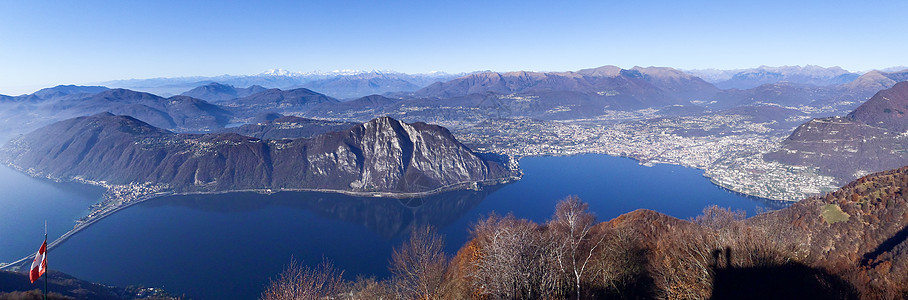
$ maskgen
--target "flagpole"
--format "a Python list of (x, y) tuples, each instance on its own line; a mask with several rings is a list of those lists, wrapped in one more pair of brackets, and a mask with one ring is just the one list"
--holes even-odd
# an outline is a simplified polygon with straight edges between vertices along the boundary
[[(44, 300), (47, 300), (47, 284), (49, 273), (46, 266), (47, 256), (47, 252), (49, 252), (49, 249), (45, 249), (44, 260), (45, 268), (45, 272), (48, 274), (45, 274), (44, 279), (45, 277), (44, 288)], [(47, 223), (45, 219), (45, 239), (44, 243), (46, 244), (47, 238)]]

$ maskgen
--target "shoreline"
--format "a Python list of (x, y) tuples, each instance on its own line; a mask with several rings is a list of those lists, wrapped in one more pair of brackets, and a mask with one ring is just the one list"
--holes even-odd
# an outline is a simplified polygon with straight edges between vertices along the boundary
[(581, 152), (579, 153), (556, 153), (538, 154), (522, 156), (518, 156), (518, 158), (527, 157), (565, 157), (594, 154), (595, 155), (605, 155), (618, 158), (623, 158), (632, 160), (645, 167), (652, 167), (656, 165), (661, 165), (678, 166), (697, 170), (704, 173), (700, 175), (707, 179), (715, 186), (725, 191), (745, 197), (754, 200), (788, 205), (810, 197), (813, 195), (806, 195), (802, 198), (793, 200), (768, 198), (756, 195), (749, 194), (745, 192), (734, 189), (735, 186), (727, 185), (706, 174), (707, 169), (697, 166), (657, 160), (645, 160), (636, 157), (606, 152)]
[[(483, 187), (510, 183), (521, 179), (523, 175), (521, 171), (517, 176), (479, 181), (462, 182), (441, 187), (426, 192), (362, 192), (327, 189), (308, 189), (304, 188), (294, 189), (244, 189), (238, 190), (187, 192), (160, 192), (142, 196), (136, 199), (114, 207), (99, 214), (83, 222), (79, 222), (72, 228), (46, 246), (48, 252), (79, 232), (115, 213), (140, 203), (153, 199), (174, 196), (197, 195), (213, 195), (235, 193), (256, 193), (269, 195), (280, 192), (310, 192), (343, 194), (349, 196), (379, 198), (403, 199), (424, 197), (451, 191), (464, 190), (479, 190)], [(19, 272), (27, 261), (34, 258), (35, 252), (24, 257), (0, 267), (0, 270)], [(77, 182), (71, 180), (59, 182)]]
[[(71, 229), (47, 245), (47, 250), (48, 252), (77, 233), (89, 227), (95, 223), (115, 213), (139, 203), (156, 198), (169, 196), (171, 195), (167, 193), (149, 195), (116, 207), (100, 214), (83, 223), (78, 223)], [(19, 265), (28, 260), (34, 258), (35, 252), (23, 258), (15, 261), (1, 267), (0, 270), (14, 271), (18, 272), (21, 269)]]
[[(115, 213), (132, 206), (152, 199), (171, 196), (200, 195), (213, 195), (250, 192), (268, 195), (280, 192), (311, 192), (340, 194), (358, 197), (403, 199), (424, 197), (447, 192), (461, 190), (479, 190), (483, 187), (510, 183), (521, 179), (524, 173), (518, 167), (516, 176), (480, 181), (457, 183), (422, 192), (363, 192), (344, 190), (309, 188), (284, 188), (272, 189), (268, 188), (215, 191), (177, 192), (159, 192), (143, 196), (108, 210), (84, 222), (78, 223), (70, 230), (47, 245), (49, 251), (79, 232), (89, 227), (95, 223)], [(767, 198), (740, 192), (720, 184), (710, 177), (705, 175), (706, 170), (698, 167), (653, 160), (646, 161), (630, 156), (596, 152), (587, 152), (585, 153), (557, 154), (545, 154), (522, 156), (514, 156), (515, 160), (519, 161), (522, 157), (565, 157), (581, 155), (606, 155), (618, 158), (623, 158), (632, 160), (643, 166), (651, 167), (656, 164), (676, 166), (695, 169), (705, 173), (700, 175), (709, 180), (714, 186), (731, 193), (756, 201), (786, 205), (798, 202), (793, 200), (783, 200)], [(34, 252), (28, 256), (0, 267), (0, 270), (12, 270), (19, 271), (22, 263), (34, 258)], [(45, 178), (59, 182), (73, 182), (103, 187), (98, 185), (83, 181)], [(20, 168), (9, 164), (13, 169), (22, 172)], [(41, 178), (24, 172), (27, 175), (37, 178)]]

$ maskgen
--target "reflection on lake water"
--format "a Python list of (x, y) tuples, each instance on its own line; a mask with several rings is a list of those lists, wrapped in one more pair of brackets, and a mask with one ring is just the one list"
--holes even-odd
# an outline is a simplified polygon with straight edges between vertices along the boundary
[(335, 194), (286, 192), (269, 195), (250, 193), (166, 197), (145, 202), (112, 215), (60, 245), (52, 256), (57, 269), (85, 279), (120, 286), (140, 284), (160, 287), (195, 298), (256, 298), (269, 279), (279, 273), (292, 257), (312, 266), (327, 258), (346, 271), (345, 276), (351, 279), (359, 275), (385, 277), (392, 248), (402, 242), (411, 228), (426, 225), (437, 227), (447, 240), (446, 250), (452, 254), (467, 241), (469, 225), (490, 213), (510, 214), (544, 223), (552, 213), (556, 202), (568, 195), (579, 195), (603, 221), (639, 208), (651, 209), (684, 219), (694, 217), (705, 207), (713, 204), (747, 211), (748, 215), (778, 203), (747, 198), (721, 189), (711, 184), (699, 170), (670, 165), (642, 166), (629, 159), (598, 155), (579, 155), (568, 157), (533, 157), (520, 160), (526, 176), (520, 181), (479, 191), (460, 191), (416, 199), (361, 198)]

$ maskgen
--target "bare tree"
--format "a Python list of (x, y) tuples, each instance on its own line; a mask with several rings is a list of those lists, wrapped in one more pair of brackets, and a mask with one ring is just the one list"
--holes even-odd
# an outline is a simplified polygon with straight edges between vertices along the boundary
[(557, 204), (554, 216), (548, 223), (549, 230), (553, 236), (555, 257), (559, 270), (571, 280), (578, 298), (581, 297), (582, 282), (587, 275), (588, 267), (596, 250), (602, 245), (605, 235), (594, 232), (594, 227), (596, 219), (594, 215), (588, 211), (588, 204), (583, 202), (577, 196), (568, 196)]
[(343, 284), (342, 275), (344, 271), (337, 271), (330, 262), (325, 261), (316, 268), (312, 268), (302, 265), (298, 262), (292, 259), (287, 268), (280, 274), (276, 280), (272, 280), (261, 296), (264, 300), (285, 300), (308, 299), (318, 299), (327, 297), (339, 293)]
[(694, 218), (694, 223), (715, 230), (727, 229), (735, 225), (746, 217), (746, 213), (742, 210), (734, 211), (734, 212), (728, 209), (718, 207), (717, 205), (712, 205), (703, 209), (702, 214)]
[(340, 299), (359, 300), (371, 300), (394, 299), (398, 298), (392, 290), (391, 283), (387, 280), (379, 281), (371, 277), (358, 277), (357, 279), (348, 285), (344, 293), (344, 297), (339, 297)]
[(625, 290), (626, 288), (635, 289), (646, 282), (639, 282), (647, 271), (646, 249), (642, 248), (640, 237), (632, 232), (627, 228), (611, 228), (606, 235), (605, 240), (593, 258), (591, 276), (595, 280), (598, 287), (612, 292), (620, 298), (625, 297), (634, 297), (634, 293), (639, 293), (639, 290)]
[(552, 264), (551, 243), (544, 231), (536, 224), (526, 220), (519, 220), (509, 215), (503, 218), (492, 216), (474, 225), (472, 233), (476, 244), (473, 261), (472, 280), (475, 289), (478, 293), (494, 299), (536, 299), (548, 297), (557, 287), (553, 272), (548, 268)]
[(432, 299), (441, 298), (448, 262), (448, 258), (443, 251), (444, 245), (444, 238), (436, 233), (431, 227), (413, 228), (409, 241), (393, 252), (392, 257), (391, 271), (393, 275), (392, 281), (399, 292), (400, 299)]

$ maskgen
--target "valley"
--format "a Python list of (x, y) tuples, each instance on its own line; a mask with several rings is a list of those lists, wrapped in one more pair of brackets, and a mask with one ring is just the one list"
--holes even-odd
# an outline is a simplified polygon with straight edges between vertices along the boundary
[(0, 299), (113, 299), (410, 300), (763, 299), (908, 300), (908, 70), (905, 1), (815, 3), (794, 1), (587, 1), (568, 4), (549, 1), (164, 1), (4, 1), (0, 28)]
[[(670, 68), (620, 68), (607, 66), (573, 72), (479, 72), (409, 92), (391, 92), (343, 101), (306, 88), (239, 87), (210, 83), (169, 98), (132, 90), (97, 87), (58, 86), (30, 95), (3, 98), (0, 106), (17, 108), (6, 112), (8, 122), (40, 115), (45, 118), (11, 127), (14, 135), (0, 150), (5, 164), (34, 177), (99, 186), (107, 191), (75, 223), (74, 228), (51, 243), (52, 248), (109, 216), (153, 199), (184, 196), (227, 198), (246, 192), (270, 196), (289, 193), (334, 194), (377, 199), (400, 199), (386, 208), (424, 204), (426, 198), (455, 193), (484, 193), (463, 198), (466, 211), (509, 183), (522, 180), (523, 172), (518, 162), (525, 158), (600, 155), (631, 158), (643, 168), (676, 165), (699, 170), (722, 193), (735, 192), (766, 203), (760, 210), (786, 207), (786, 203), (833, 191), (853, 178), (901, 165), (903, 151), (901, 107), (880, 102), (904, 99), (904, 84), (893, 83), (908, 71), (864, 74), (848, 82), (815, 87), (783, 81), (766, 83), (745, 90), (717, 88), (701, 79)], [(848, 164), (838, 163), (841, 153), (856, 153), (892, 153), (890, 159)], [(399, 224), (386, 228), (373, 228), (389, 239), (405, 233)], [(30, 258), (26, 257), (3, 268), (20, 269)]]
[[(801, 124), (814, 118), (847, 114), (879, 90), (905, 77), (906, 72), (870, 72), (841, 83), (842, 70), (782, 68), (784, 75), (773, 75), (774, 69), (738, 72), (752, 78), (758, 73), (769, 77), (753, 88), (721, 90), (695, 76), (670, 68), (642, 68), (622, 69), (611, 65), (572, 72), (480, 72), (426, 86), (412, 92), (401, 91), (342, 101), (306, 88), (283, 89), (258, 86), (241, 88), (223, 84), (207, 84), (168, 99), (146, 93), (100, 87), (63, 86), (46, 89), (34, 94), (7, 98), (0, 106), (19, 107), (6, 120), (11, 121), (32, 115), (51, 115), (55, 121), (79, 113), (87, 114), (107, 111), (129, 114), (158, 127), (179, 132), (234, 132), (255, 137), (275, 140), (308, 137), (346, 128), (384, 115), (407, 122), (424, 122), (448, 127), (456, 139), (478, 152), (518, 157), (596, 153), (634, 158), (644, 165), (667, 163), (702, 169), (714, 183), (730, 190), (757, 197), (780, 200), (795, 200), (832, 189), (848, 180), (823, 170), (823, 165), (778, 159), (786, 137)], [(294, 81), (299, 75), (281, 73), (264, 75), (273, 83)], [(13, 125), (13, 133), (23, 133), (49, 121)], [(350, 75), (337, 77), (349, 81), (366, 79)], [(228, 124), (247, 124), (240, 127), (222, 128)], [(863, 170), (864, 174), (885, 168)], [(817, 86), (818, 80), (832, 80)]]

